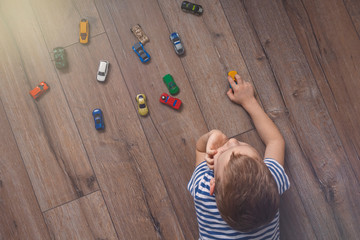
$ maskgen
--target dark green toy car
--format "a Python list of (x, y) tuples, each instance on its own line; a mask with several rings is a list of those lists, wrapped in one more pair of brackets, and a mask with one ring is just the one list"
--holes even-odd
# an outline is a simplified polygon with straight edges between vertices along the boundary
[(201, 15), (203, 13), (203, 9), (201, 5), (195, 4), (187, 1), (183, 1), (181, 7), (181, 8), (183, 11), (192, 13), (197, 15)]
[(58, 47), (53, 49), (55, 62), (56, 67), (59, 69), (65, 68), (67, 65), (66, 54), (65, 49), (61, 47)]
[(169, 74), (168, 74), (163, 77), (163, 80), (167, 87), (171, 95), (177, 94), (179, 92), (179, 88), (178, 87), (174, 81), (173, 77)]

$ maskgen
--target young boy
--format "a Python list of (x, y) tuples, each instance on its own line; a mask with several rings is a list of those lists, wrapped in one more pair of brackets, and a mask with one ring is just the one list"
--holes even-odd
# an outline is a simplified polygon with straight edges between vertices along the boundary
[(279, 228), (279, 207), (280, 195), (288, 189), (290, 184), (283, 168), (284, 163), (285, 143), (283, 138), (276, 126), (263, 110), (254, 96), (254, 90), (251, 84), (242, 80), (240, 76), (236, 74), (237, 85), (230, 76), (228, 80), (233, 90), (229, 89), (227, 93), (230, 100), (242, 106), (250, 115), (258, 132), (266, 147), (263, 160), (258, 152), (252, 146), (234, 139), (228, 139), (220, 130), (213, 130), (200, 137), (196, 145), (196, 168), (188, 185), (188, 189), (194, 198), (195, 205), (199, 228), (200, 239), (279, 239), (280, 235)]

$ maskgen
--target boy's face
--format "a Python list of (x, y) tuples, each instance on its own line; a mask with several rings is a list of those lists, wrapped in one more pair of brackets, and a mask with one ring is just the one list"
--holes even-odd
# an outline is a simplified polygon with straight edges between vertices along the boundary
[(248, 144), (243, 142), (241, 142), (233, 138), (232, 138), (221, 147), (217, 149), (217, 153), (214, 156), (214, 170), (215, 178), (219, 177), (221, 179), (223, 175), (224, 169), (225, 167), (228, 163), (232, 154), (232, 153), (237, 154), (245, 155), (254, 159), (256, 159), (260, 160), (261, 158), (260, 154), (257, 151), (257, 150)]

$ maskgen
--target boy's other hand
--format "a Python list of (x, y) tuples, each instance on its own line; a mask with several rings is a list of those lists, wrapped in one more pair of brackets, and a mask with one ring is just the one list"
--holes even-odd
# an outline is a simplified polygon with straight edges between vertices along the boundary
[(256, 100), (254, 94), (254, 89), (251, 83), (247, 82), (246, 82), (237, 74), (236, 73), (235, 77), (237, 81), (237, 85), (235, 82), (230, 76), (228, 76), (228, 80), (232, 88), (228, 90), (227, 94), (231, 101), (232, 101), (243, 106), (250, 102), (254, 100)]
[(205, 161), (206, 159), (207, 164), (210, 169), (214, 169), (214, 156), (217, 152), (217, 149), (224, 145), (228, 140), (228, 139), (221, 131), (217, 130), (212, 130), (207, 143), (206, 148)]

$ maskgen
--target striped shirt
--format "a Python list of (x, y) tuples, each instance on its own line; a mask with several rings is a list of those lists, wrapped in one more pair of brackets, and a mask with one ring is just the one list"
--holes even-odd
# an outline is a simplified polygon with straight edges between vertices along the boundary
[[(217, 207), (215, 197), (210, 195), (210, 179), (214, 177), (214, 172), (209, 169), (205, 161), (196, 167), (187, 187), (194, 199), (196, 212), (199, 228), (199, 238), (203, 240), (212, 239), (280, 239), (279, 222), (279, 210), (274, 218), (270, 223), (250, 232), (242, 232), (232, 229), (222, 218)], [(267, 166), (274, 177), (278, 187), (279, 195), (283, 194), (290, 186), (289, 180), (282, 166), (277, 161), (267, 158), (264, 161)]]

